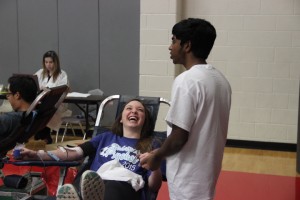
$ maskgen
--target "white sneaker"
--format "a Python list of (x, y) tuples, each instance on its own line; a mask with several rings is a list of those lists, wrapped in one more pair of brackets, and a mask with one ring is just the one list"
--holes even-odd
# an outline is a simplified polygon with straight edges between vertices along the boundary
[(83, 173), (81, 178), (80, 183), (81, 196), (83, 200), (103, 200), (104, 198), (105, 187), (104, 183), (102, 179), (95, 171), (88, 170)]
[(62, 186), (61, 186), (57, 193), (56, 198), (58, 200), (81, 200), (76, 190), (72, 184), (66, 184)]

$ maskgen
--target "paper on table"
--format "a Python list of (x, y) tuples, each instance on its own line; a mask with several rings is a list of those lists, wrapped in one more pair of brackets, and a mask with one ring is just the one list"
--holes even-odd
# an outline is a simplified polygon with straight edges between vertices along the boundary
[(91, 95), (87, 93), (86, 93), (70, 92), (72, 93), (68, 93), (67, 96), (68, 97), (87, 97)]
[(3, 94), (7, 94), (8, 93), (8, 89), (5, 85), (1, 84), (0, 85), (0, 93)]

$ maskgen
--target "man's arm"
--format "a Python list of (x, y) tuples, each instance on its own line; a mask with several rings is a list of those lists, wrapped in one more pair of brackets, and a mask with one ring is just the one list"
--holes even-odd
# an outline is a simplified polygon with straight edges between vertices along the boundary
[(147, 169), (154, 170), (158, 169), (161, 165), (161, 161), (167, 157), (175, 154), (180, 151), (187, 141), (189, 136), (189, 132), (175, 125), (172, 125), (172, 129), (171, 133), (167, 138), (160, 149), (156, 149), (149, 154), (145, 153), (145, 154), (140, 155), (140, 160), (141, 166)]
[(175, 125), (172, 125), (172, 129), (171, 133), (167, 138), (163, 144), (161, 148), (158, 149), (155, 153), (156, 156), (161, 158), (162, 159), (175, 154), (180, 151), (187, 141), (189, 136), (189, 132)]

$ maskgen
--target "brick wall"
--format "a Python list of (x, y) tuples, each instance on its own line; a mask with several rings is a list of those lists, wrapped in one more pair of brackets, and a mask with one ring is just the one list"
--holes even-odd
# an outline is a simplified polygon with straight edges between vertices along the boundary
[[(182, 70), (180, 66), (174, 66), (169, 57), (168, 47), (171, 41), (171, 27), (182, 18), (193, 17), (198, 17), (207, 19), (215, 26), (218, 36), (208, 61), (223, 72), (230, 82), (233, 90), (232, 105), (229, 128), (229, 139), (291, 143), (296, 143), (297, 137), (298, 104), (299, 90), (300, 60), (300, 0), (203, 0), (141, 0), (141, 26), (140, 57), (140, 95), (155, 96), (160, 96), (170, 99), (171, 84), (178, 73)], [(166, 113), (167, 109), (163, 109), (162, 119)], [(158, 126), (165, 127), (163, 122)]]

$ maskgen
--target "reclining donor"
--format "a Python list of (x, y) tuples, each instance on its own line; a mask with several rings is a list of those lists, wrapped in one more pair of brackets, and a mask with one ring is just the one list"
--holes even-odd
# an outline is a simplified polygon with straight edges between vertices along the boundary
[[(93, 156), (94, 158), (90, 169), (93, 171), (98, 171), (98, 174), (103, 177), (105, 187), (104, 198), (102, 193), (97, 197), (100, 199), (118, 199), (126, 197), (126, 199), (146, 199), (146, 194), (147, 190), (155, 192), (159, 190), (162, 181), (160, 169), (152, 171), (140, 167), (139, 154), (149, 152), (159, 147), (160, 146), (159, 142), (152, 138), (154, 127), (150, 113), (144, 104), (139, 99), (132, 99), (126, 103), (122, 111), (113, 124), (112, 131), (107, 131), (92, 138), (91, 140), (72, 148), (68, 147), (60, 147), (53, 151), (47, 152), (43, 150), (34, 151), (25, 148), (21, 149), (21, 159), (26, 160), (39, 160), (43, 161), (48, 160), (54, 160), (69, 161), (80, 160), (87, 156)], [(139, 175), (141, 181), (146, 183), (147, 187), (143, 187), (143, 185), (134, 185), (132, 181), (124, 181), (124, 179), (118, 180), (117, 176), (121, 178), (122, 174), (112, 177), (108, 176), (105, 169), (110, 168), (105, 165), (115, 162), (113, 163), (116, 168), (115, 161), (122, 165), (121, 167), (128, 172)], [(101, 193), (101, 187), (98, 192)]]

